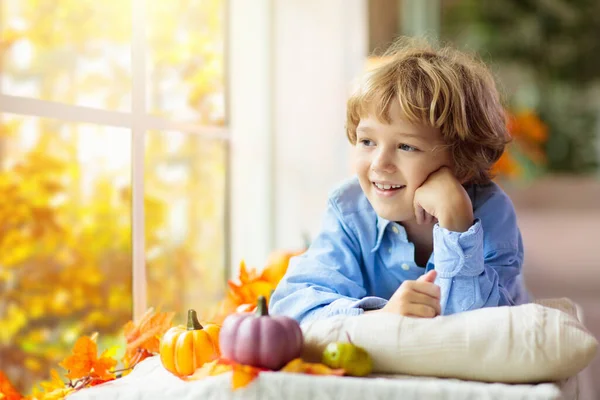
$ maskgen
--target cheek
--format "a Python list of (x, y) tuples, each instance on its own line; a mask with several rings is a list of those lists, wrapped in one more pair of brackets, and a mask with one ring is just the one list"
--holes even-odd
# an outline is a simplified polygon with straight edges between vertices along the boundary
[(434, 171), (433, 167), (431, 163), (420, 161), (422, 162), (418, 162), (406, 163), (407, 164), (401, 167), (410, 190), (411, 189), (415, 190), (425, 182), (430, 173)]
[(354, 167), (356, 173), (360, 175), (363, 174), (368, 173), (371, 163), (369, 158), (364, 154), (357, 151), (356, 151), (354, 152), (353, 153), (353, 158), (352, 163)]

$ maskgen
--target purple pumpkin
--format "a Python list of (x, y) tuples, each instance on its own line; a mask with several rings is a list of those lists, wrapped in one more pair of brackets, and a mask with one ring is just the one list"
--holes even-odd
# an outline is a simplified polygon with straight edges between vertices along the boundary
[(283, 316), (269, 316), (265, 298), (261, 295), (258, 300), (256, 313), (238, 313), (227, 316), (220, 330), (219, 340), (222, 356), (227, 359), (242, 364), (274, 370), (278, 370), (294, 359), (300, 357), (302, 352), (303, 338), (299, 324), (294, 319)]

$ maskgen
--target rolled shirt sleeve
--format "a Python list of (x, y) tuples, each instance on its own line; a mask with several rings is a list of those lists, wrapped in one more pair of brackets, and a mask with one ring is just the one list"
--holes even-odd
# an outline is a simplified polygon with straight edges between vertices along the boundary
[(466, 232), (453, 232), (441, 227), (437, 223), (434, 229), (434, 265), (438, 275), (435, 282), (441, 289), (441, 306), (443, 315), (485, 307), (511, 305), (526, 302), (526, 297), (516, 289), (522, 288), (520, 277), (523, 259), (523, 250), (521, 236), (517, 227), (516, 218), (512, 204), (507, 197), (499, 195), (485, 203), (474, 215), (481, 215)]

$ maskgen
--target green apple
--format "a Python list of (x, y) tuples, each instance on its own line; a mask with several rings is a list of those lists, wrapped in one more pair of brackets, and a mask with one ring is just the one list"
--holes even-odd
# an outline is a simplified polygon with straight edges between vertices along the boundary
[(372, 370), (372, 359), (366, 350), (351, 343), (343, 342), (334, 342), (329, 344), (328, 344), (323, 353), (322, 359), (322, 363), (334, 369), (341, 368), (345, 370), (348, 375), (355, 376), (366, 376), (370, 374)]

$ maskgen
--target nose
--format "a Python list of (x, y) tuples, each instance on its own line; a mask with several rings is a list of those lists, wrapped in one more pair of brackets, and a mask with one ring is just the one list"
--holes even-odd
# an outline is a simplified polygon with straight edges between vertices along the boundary
[(396, 168), (394, 161), (394, 154), (389, 150), (383, 147), (381, 147), (376, 153), (374, 158), (371, 164), (371, 169), (376, 172), (381, 172), (390, 173), (395, 172)]

